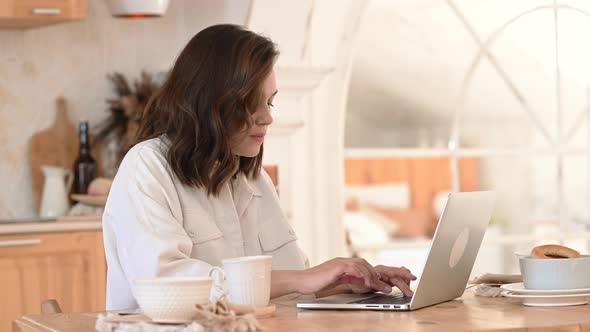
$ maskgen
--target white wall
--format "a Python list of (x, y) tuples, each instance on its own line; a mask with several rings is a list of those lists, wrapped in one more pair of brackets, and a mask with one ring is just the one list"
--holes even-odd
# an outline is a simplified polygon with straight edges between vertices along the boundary
[[(255, 0), (248, 25), (252, 30), (266, 33), (281, 47), (281, 56), (278, 63), (278, 96), (275, 109), (278, 117), (280, 113), (298, 114), (302, 124), (300, 128), (291, 132), (289, 136), (273, 139), (273, 131), (264, 146), (277, 155), (267, 157), (274, 159), (279, 155), (289, 159), (288, 169), (280, 168), (278, 172), (288, 172), (289, 183), (281, 182), (281, 194), (288, 185), (289, 197), (284, 206), (299, 237), (303, 248), (310, 257), (310, 261), (315, 264), (334, 257), (346, 254), (342, 221), (343, 204), (342, 195), (343, 173), (342, 169), (345, 105), (350, 74), (350, 63), (358, 29), (368, 1), (362, 0), (283, 1)], [(304, 93), (281, 88), (286, 83), (280, 73), (288, 71), (302, 73), (301, 78), (317, 77), (319, 73), (325, 73), (317, 87)], [(291, 75), (286, 81), (292, 81), (295, 75)]]
[(141, 70), (160, 71), (169, 69), (177, 55), (191, 37), (203, 28), (216, 23), (227, 23), (245, 24), (250, 1), (172, 0), (166, 16), (158, 19), (136, 20), (115, 19), (110, 16), (105, 0), (89, 0), (87, 18), (83, 21), (27, 30), (0, 30), (0, 181), (2, 189), (0, 193), (0, 219), (34, 217), (28, 157), (28, 149), (31, 135), (52, 124), (55, 112), (55, 98), (62, 94), (70, 104), (69, 114), (72, 120), (88, 119), (93, 125), (107, 116), (105, 99), (113, 96), (105, 74), (118, 71), (133, 79), (138, 77)]

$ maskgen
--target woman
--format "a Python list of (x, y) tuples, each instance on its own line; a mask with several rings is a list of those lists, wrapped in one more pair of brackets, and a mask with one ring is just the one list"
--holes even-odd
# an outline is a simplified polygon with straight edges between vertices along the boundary
[(264, 138), (268, 127), (273, 121), (271, 110), (277, 90), (273, 66), (278, 55), (275, 45), (268, 39), (234, 25), (217, 25), (205, 29), (194, 36), (179, 56), (160, 92), (154, 96), (145, 109), (138, 134), (138, 143), (125, 155), (113, 183), (103, 217), (105, 248), (108, 266), (107, 289), (107, 310), (138, 306), (131, 291), (134, 278), (157, 276), (206, 276), (213, 266), (220, 266), (223, 258), (264, 254), (273, 256), (271, 298), (293, 293), (310, 294), (329, 291), (389, 292), (394, 285), (410, 296), (409, 281), (416, 279), (407, 269), (379, 266), (375, 268), (362, 259), (337, 258), (308, 269), (306, 259), (297, 244), (297, 238), (282, 213), (276, 193), (269, 177), (261, 167)]

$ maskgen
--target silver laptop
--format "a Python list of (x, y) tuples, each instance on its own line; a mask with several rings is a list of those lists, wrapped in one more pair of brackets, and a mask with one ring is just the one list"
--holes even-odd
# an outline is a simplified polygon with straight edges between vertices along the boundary
[(360, 294), (340, 294), (296, 304), (298, 308), (313, 309), (354, 309), (377, 310), (413, 310), (451, 300), (462, 296), (466, 286), (487, 227), (490, 220), (494, 204), (494, 193), (487, 191), (473, 192), (450, 193), (435, 232), (421, 278), (415, 289), (413, 297), (404, 297), (401, 292), (386, 294), (382, 293)]

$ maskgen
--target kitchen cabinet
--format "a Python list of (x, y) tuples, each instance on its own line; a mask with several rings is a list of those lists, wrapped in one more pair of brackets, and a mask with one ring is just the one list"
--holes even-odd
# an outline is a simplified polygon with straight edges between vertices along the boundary
[(64, 22), (84, 19), (86, 15), (86, 0), (2, 0), (0, 3), (0, 28), (19, 29), (31, 28)]
[(101, 231), (82, 231), (80, 232), (44, 233), (20, 235), (0, 235), (0, 313), (0, 331), (10, 331), (12, 320), (26, 314), (40, 313), (40, 304), (43, 300), (53, 298), (57, 300), (64, 312), (99, 311), (105, 309), (106, 267)]

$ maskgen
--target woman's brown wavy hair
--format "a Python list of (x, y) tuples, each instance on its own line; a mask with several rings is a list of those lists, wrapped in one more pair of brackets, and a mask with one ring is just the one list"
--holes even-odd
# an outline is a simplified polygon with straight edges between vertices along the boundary
[(170, 142), (166, 157), (168, 164), (180, 182), (187, 185), (206, 189), (208, 194), (218, 195), (224, 183), (239, 171), (255, 178), (260, 174), (263, 151), (262, 146), (257, 157), (238, 157), (231, 152), (231, 141), (240, 133), (252, 125), (252, 115), (261, 101), (261, 90), (263, 82), (270, 73), (278, 54), (276, 46), (271, 40), (236, 25), (222, 24), (208, 27), (195, 35), (180, 54), (160, 91), (152, 97), (143, 112), (137, 136), (137, 143), (166, 134)]

